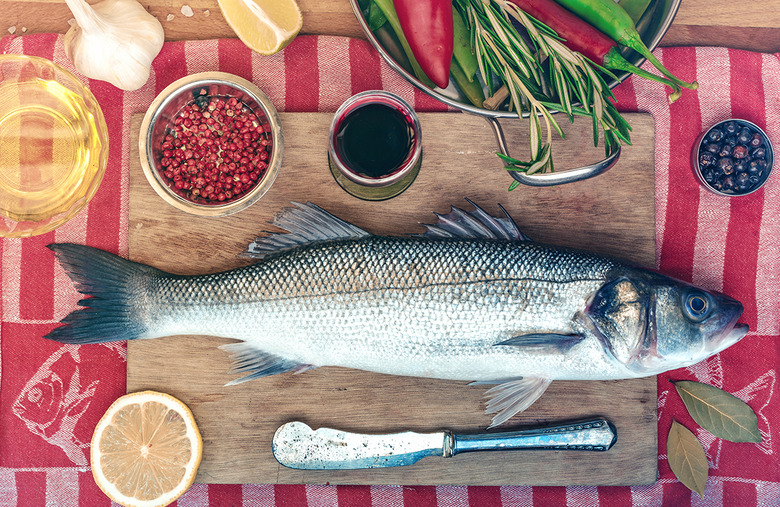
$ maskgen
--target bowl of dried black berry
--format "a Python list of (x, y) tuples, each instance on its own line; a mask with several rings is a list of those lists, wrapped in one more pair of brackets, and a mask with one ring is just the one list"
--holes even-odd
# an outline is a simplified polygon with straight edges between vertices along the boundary
[(708, 190), (722, 196), (743, 196), (754, 192), (763, 186), (771, 173), (773, 162), (773, 148), (767, 135), (761, 128), (749, 121), (741, 119), (730, 119), (719, 122), (703, 132), (695, 144), (692, 156), (694, 171), (699, 181)]

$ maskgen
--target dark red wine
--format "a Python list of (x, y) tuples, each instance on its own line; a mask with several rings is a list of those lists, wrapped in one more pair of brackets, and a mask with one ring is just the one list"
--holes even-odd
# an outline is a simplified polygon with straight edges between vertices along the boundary
[(409, 155), (413, 140), (413, 131), (410, 118), (394, 107), (378, 103), (372, 103), (357, 108), (343, 119), (337, 130), (337, 149), (342, 160), (352, 170), (367, 177), (378, 178), (389, 175), (399, 168)]

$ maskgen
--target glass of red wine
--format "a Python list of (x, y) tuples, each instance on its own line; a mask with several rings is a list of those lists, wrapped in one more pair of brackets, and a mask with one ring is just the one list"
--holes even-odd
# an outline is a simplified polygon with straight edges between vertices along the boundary
[(409, 104), (396, 95), (385, 91), (366, 91), (353, 96), (343, 103), (334, 115), (329, 136), (329, 163), (331, 171), (338, 184), (351, 195), (366, 200), (384, 200), (397, 196), (412, 184), (418, 173), (422, 158), (421, 128), (418, 117)]

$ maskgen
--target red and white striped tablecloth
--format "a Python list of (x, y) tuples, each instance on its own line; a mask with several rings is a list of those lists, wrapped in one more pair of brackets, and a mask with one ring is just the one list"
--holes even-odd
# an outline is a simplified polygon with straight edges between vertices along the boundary
[[(668, 48), (654, 52), (676, 76), (701, 83), (698, 92), (686, 91), (678, 102), (669, 106), (664, 88), (645, 80), (630, 79), (615, 90), (620, 110), (650, 112), (655, 120), (657, 266), (663, 272), (728, 294), (742, 301), (750, 333), (742, 342), (705, 362), (658, 377), (659, 436), (659, 479), (654, 485), (631, 487), (528, 487), (229, 485), (195, 485), (175, 503), (181, 506), (501, 506), (628, 506), (684, 505), (701, 506), (780, 506), (780, 402), (775, 394), (780, 351), (780, 185), (776, 174), (763, 189), (748, 197), (729, 200), (704, 191), (695, 181), (690, 166), (690, 149), (701, 130), (727, 117), (747, 118), (766, 130), (776, 147), (780, 147), (780, 56), (717, 48)], [(97, 487), (89, 470), (88, 445), (93, 427), (112, 401), (126, 391), (126, 350), (124, 344), (103, 346), (63, 346), (40, 338), (75, 307), (78, 296), (45, 245), (52, 242), (77, 242), (125, 255), (128, 249), (128, 192), (129, 120), (132, 114), (144, 112), (157, 93), (177, 78), (200, 71), (219, 70), (237, 74), (261, 86), (280, 111), (333, 111), (350, 95), (368, 89), (388, 89), (406, 98), (418, 111), (441, 111), (447, 108), (412, 87), (387, 66), (366, 41), (324, 36), (300, 36), (281, 53), (266, 58), (253, 53), (236, 39), (167, 43), (154, 63), (150, 82), (135, 92), (123, 92), (104, 82), (84, 79), (102, 106), (110, 133), (109, 165), (100, 189), (88, 208), (58, 230), (36, 238), (0, 240), (0, 505), (39, 506), (110, 505)], [(763, 441), (758, 444), (734, 444), (716, 438), (694, 425), (667, 379), (695, 379), (721, 387), (748, 402), (756, 412)], [(666, 462), (666, 438), (673, 417), (695, 431), (706, 449), (711, 471), (704, 500), (676, 482)], [(62, 37), (54, 33), (2, 38), (0, 51), (42, 56), (75, 71), (64, 54)]]

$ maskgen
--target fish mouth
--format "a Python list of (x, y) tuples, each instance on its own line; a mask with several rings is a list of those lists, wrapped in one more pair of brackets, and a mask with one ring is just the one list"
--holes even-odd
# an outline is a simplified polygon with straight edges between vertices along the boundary
[(725, 333), (721, 341), (721, 344), (727, 347), (736, 343), (742, 339), (747, 334), (749, 330), (749, 325), (742, 323), (736, 323), (731, 330)]
[(731, 316), (727, 324), (723, 327), (719, 337), (714, 340), (713, 344), (716, 352), (719, 352), (735, 344), (745, 337), (749, 330), (748, 324), (737, 322), (743, 313), (744, 307), (740, 302), (730, 297), (721, 294), (721, 307), (725, 315)]
[(729, 347), (735, 344), (745, 337), (749, 330), (749, 325), (742, 323), (736, 323), (736, 321), (739, 317), (739, 315), (734, 317), (732, 323), (725, 327), (723, 332), (720, 337), (713, 341), (712, 353), (720, 352)]

